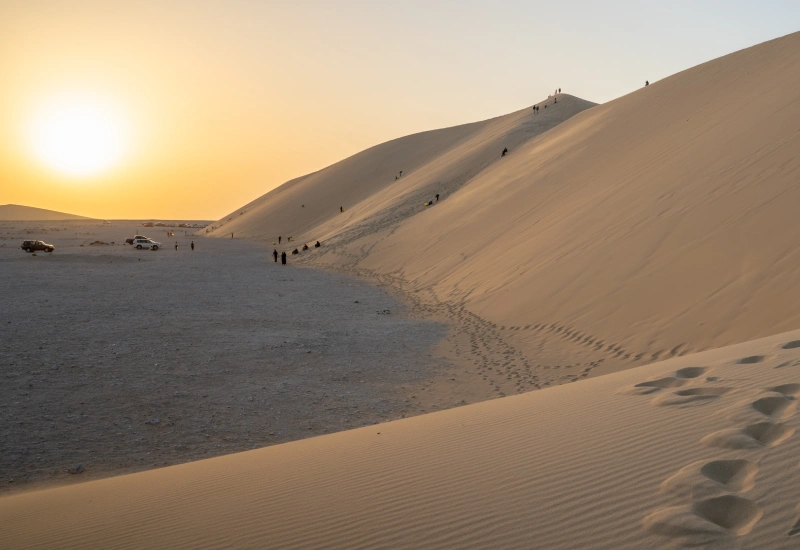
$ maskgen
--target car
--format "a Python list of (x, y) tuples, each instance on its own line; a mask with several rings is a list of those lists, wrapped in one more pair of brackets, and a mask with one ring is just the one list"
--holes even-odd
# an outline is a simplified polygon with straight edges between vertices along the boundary
[(40, 240), (25, 240), (22, 245), (21, 248), (27, 252), (41, 251), (52, 252), (54, 251), (54, 245), (46, 243)]
[(132, 245), (136, 239), (149, 239), (145, 236), (141, 235), (135, 235), (133, 238), (129, 238), (125, 240), (126, 245), (127, 244)]
[(140, 250), (144, 248), (149, 248), (154, 251), (160, 249), (158, 248), (162, 246), (161, 243), (156, 242), (151, 239), (145, 238), (138, 238), (134, 240), (133, 245), (135, 248)]

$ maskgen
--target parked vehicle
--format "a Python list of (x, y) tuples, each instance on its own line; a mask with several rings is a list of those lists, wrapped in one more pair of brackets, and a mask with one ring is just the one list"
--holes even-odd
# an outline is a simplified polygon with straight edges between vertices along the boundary
[(27, 252), (43, 251), (50, 252), (54, 252), (54, 245), (46, 243), (40, 240), (25, 240), (22, 245), (21, 248)]
[(161, 247), (161, 243), (156, 242), (151, 239), (145, 238), (138, 238), (134, 240), (133, 245), (135, 248), (140, 250), (144, 248), (149, 248), (154, 251), (159, 249)]
[(149, 239), (145, 236), (141, 235), (135, 235), (133, 238), (129, 238), (125, 240), (126, 245), (127, 244), (132, 245), (136, 239)]

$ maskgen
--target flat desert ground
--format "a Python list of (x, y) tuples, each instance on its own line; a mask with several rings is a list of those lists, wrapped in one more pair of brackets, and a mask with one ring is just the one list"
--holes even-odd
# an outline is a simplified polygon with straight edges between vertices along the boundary
[[(420, 319), (386, 292), (351, 278), (292, 266), (273, 262), (272, 249), (250, 241), (205, 239), (174, 228), (175, 237), (167, 237), (165, 228), (143, 228), (141, 222), (0, 222), (0, 373), (4, 389), (0, 402), (0, 492), (7, 493), (175, 464), (395, 419), (454, 405), (429, 387), (456, 383), (449, 362), (433, 353), (435, 345), (447, 335), (445, 325)], [(136, 250), (123, 240), (142, 233), (166, 245), (158, 251)], [(56, 246), (56, 252), (29, 254), (19, 248), (32, 235)], [(67, 473), (75, 464), (84, 464), (80, 475)]]

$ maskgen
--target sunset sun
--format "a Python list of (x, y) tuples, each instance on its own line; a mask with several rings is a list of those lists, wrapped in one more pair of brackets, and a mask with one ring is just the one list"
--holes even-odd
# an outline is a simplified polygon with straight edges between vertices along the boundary
[(67, 176), (84, 177), (96, 175), (111, 169), (121, 160), (128, 146), (129, 130), (125, 118), (117, 107), (105, 98), (91, 97), (62, 96), (44, 103), (31, 120), (29, 131), (30, 146), (40, 161), (48, 167)]

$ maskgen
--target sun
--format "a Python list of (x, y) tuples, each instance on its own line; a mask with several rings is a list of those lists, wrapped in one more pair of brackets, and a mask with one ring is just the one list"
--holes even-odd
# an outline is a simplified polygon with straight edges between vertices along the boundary
[(29, 128), (29, 141), (34, 153), (43, 164), (58, 172), (71, 177), (85, 177), (97, 175), (107, 171), (119, 163), (127, 149), (129, 140), (129, 129), (121, 110), (108, 98), (85, 94), (81, 95), (62, 95), (43, 102), (31, 121)]

